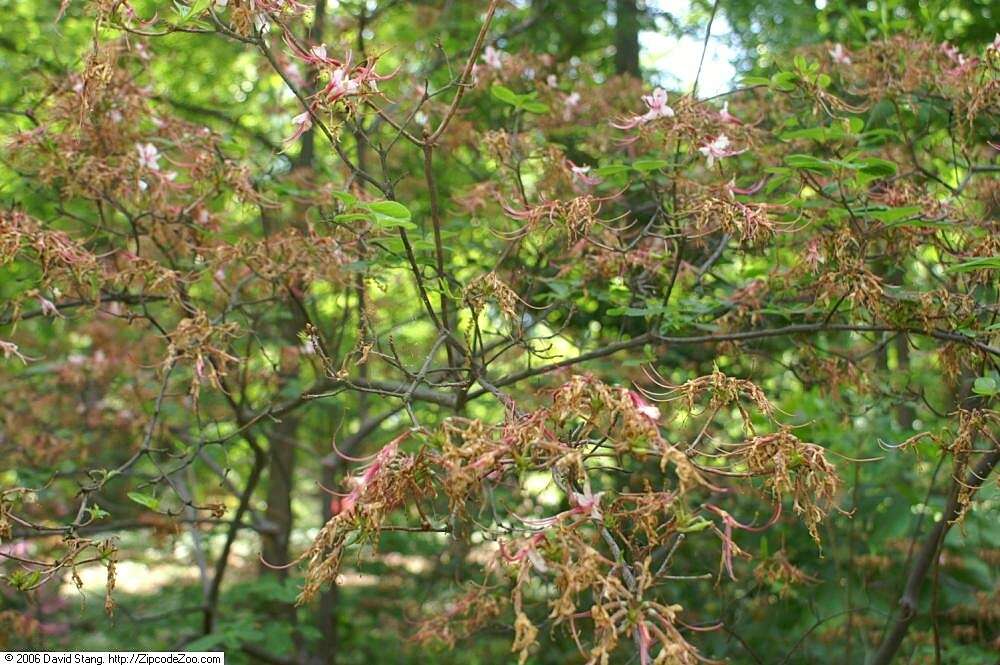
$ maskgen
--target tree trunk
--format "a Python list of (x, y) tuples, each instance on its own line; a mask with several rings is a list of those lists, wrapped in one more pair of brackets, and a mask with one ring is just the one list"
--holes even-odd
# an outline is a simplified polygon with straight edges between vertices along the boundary
[(615, 34), (615, 69), (618, 74), (628, 75), (639, 77), (641, 73), (639, 62), (640, 49), (639, 44), (639, 15), (638, 0), (615, 0), (615, 13), (616, 17)]

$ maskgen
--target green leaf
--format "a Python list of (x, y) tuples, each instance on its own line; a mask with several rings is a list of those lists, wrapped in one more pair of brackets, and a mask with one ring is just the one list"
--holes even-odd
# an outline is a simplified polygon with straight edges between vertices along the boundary
[(975, 380), (972, 391), (979, 395), (991, 397), (1000, 394), (1000, 382), (996, 378), (989, 376), (991, 377), (980, 377)]
[(141, 505), (154, 511), (158, 511), (160, 507), (160, 501), (155, 497), (139, 492), (132, 491), (127, 493), (128, 498)]
[(515, 107), (521, 107), (521, 96), (504, 86), (495, 83), (491, 88), (491, 93), (493, 97), (503, 102)]
[(597, 168), (594, 172), (596, 176), (606, 178), (622, 174), (630, 171), (630, 166), (619, 164), (611, 164)]
[(544, 114), (549, 112), (549, 107), (545, 104), (539, 101), (531, 100), (521, 102), (520, 107), (531, 113), (540, 114)]
[(855, 162), (861, 173), (879, 178), (892, 176), (896, 174), (897, 170), (896, 164), (890, 161), (878, 158), (868, 157)]
[(368, 209), (374, 213), (397, 220), (409, 221), (411, 218), (411, 214), (407, 207), (400, 203), (395, 201), (381, 201), (367, 204)]
[(783, 140), (788, 140), (805, 139), (823, 142), (842, 139), (846, 136), (846, 132), (839, 127), (833, 126), (828, 127), (818, 126), (788, 131), (781, 134), (779, 138)]
[(964, 262), (948, 268), (947, 272), (969, 272), (974, 270), (995, 269), (1000, 270), (1000, 256), (984, 257)]
[(632, 166), (636, 171), (645, 172), (660, 170), (668, 166), (671, 162), (661, 159), (642, 159), (633, 162)]
[(88, 507), (88, 512), (90, 516), (91, 520), (99, 520), (110, 516), (109, 512), (102, 509), (97, 505), (95, 504)]
[(829, 172), (833, 170), (833, 163), (809, 155), (801, 154), (793, 154), (785, 157), (785, 163), (790, 166), (797, 169), (814, 171), (819, 172)]
[(921, 209), (919, 206), (908, 206), (904, 207), (898, 207), (882, 210), (868, 211), (869, 216), (875, 219), (891, 225), (900, 221), (914, 217), (919, 216)]
[(771, 77), (770, 83), (773, 88), (780, 91), (787, 92), (795, 90), (796, 86), (795, 82), (798, 78), (796, 74), (792, 72), (778, 72)]

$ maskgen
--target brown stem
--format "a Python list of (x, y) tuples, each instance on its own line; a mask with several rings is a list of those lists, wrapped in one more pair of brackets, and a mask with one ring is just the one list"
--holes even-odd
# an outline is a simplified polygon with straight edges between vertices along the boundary
[(900, 609), (893, 618), (878, 650), (869, 662), (869, 665), (889, 665), (900, 647), (911, 623), (917, 614), (920, 593), (931, 566), (937, 558), (949, 530), (962, 510), (959, 500), (964, 486), (968, 496), (978, 490), (988, 477), (1000, 459), (1000, 448), (995, 448), (983, 456), (964, 480), (957, 479), (953, 482), (944, 514), (924, 543), (912, 566), (899, 602)]

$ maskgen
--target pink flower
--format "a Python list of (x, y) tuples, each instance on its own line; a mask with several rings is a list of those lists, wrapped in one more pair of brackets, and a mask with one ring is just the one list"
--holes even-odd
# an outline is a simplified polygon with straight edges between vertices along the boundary
[(581, 166), (577, 165), (570, 160), (567, 160), (573, 179), (587, 186), (593, 186), (601, 183), (603, 181), (598, 177), (588, 175), (591, 170), (591, 166)]
[(327, 61), (327, 51), (326, 44), (324, 43), (310, 48), (310, 53), (318, 59), (323, 61)]
[(51, 301), (41, 296), (38, 296), (43, 316), (58, 317), (62, 318), (55, 304)]
[(846, 65), (850, 65), (852, 62), (849, 54), (841, 43), (836, 43), (829, 53), (832, 58), (837, 64)]
[(720, 118), (724, 123), (730, 124), (743, 125), (742, 121), (737, 118), (731, 114), (728, 110), (728, 101), (723, 104), (722, 109), (719, 114)]
[(814, 271), (818, 266), (819, 264), (824, 262), (824, 259), (820, 250), (820, 243), (818, 238), (813, 238), (807, 246), (804, 259)]
[(558, 77), (554, 74), (549, 74), (546, 79), (547, 86), (554, 88), (558, 86)]
[(661, 417), (661, 413), (657, 406), (651, 404), (638, 392), (629, 389), (628, 395), (637, 412), (651, 421), (655, 423), (659, 421)]
[(492, 46), (487, 46), (483, 52), (483, 62), (489, 67), (496, 70), (501, 70), (503, 63), (503, 53)]
[(381, 472), (395, 457), (399, 450), (399, 445), (410, 433), (405, 433), (385, 445), (375, 456), (371, 464), (359, 475), (353, 478), (354, 489), (340, 501), (341, 514), (350, 514), (354, 509), (366, 490)]
[(296, 140), (312, 127), (312, 120), (309, 112), (306, 111), (292, 118), (292, 122), (296, 128), (292, 135), (288, 139), (284, 140), (286, 144)]
[(571, 492), (569, 499), (573, 507), (570, 512), (578, 514), (587, 515), (591, 518), (598, 521), (603, 519), (603, 514), (600, 507), (600, 503), (603, 491), (593, 495), (589, 483), (585, 485), (583, 493)]
[(538, 551), (537, 548), (545, 542), (545, 532), (540, 532), (530, 537), (514, 554), (510, 554), (505, 543), (500, 542), (500, 554), (503, 559), (509, 562), (519, 562), (527, 559), (538, 572), (543, 574), (547, 572), (548, 568), (544, 559)]
[(728, 136), (721, 134), (713, 140), (698, 149), (706, 158), (708, 168), (712, 168), (716, 160), (735, 155), (741, 154), (744, 150), (733, 151), (728, 149), (730, 144)]
[(356, 80), (352, 79), (344, 67), (338, 67), (332, 71), (330, 81), (324, 91), (327, 97), (327, 102), (333, 102), (343, 97), (357, 94), (360, 88), (359, 84)]
[(563, 103), (563, 117), (566, 122), (570, 121), (573, 115), (573, 111), (577, 108), (581, 100), (581, 95), (577, 92), (574, 91), (566, 97)]
[(27, 362), (26, 358), (19, 352), (17, 345), (11, 342), (0, 340), (0, 352), (2, 352), (5, 359), (7, 359), (13, 356), (19, 358), (25, 365)]
[(956, 66), (944, 72), (950, 76), (956, 76), (961, 74), (978, 65), (978, 58), (967, 59), (958, 49), (947, 42), (943, 42), (940, 47), (940, 51)]
[(136, 144), (136, 148), (139, 156), (139, 166), (154, 171), (159, 170), (159, 152), (155, 145), (151, 143)]
[(630, 129), (660, 118), (664, 118), (673, 117), (675, 114), (673, 110), (667, 103), (667, 94), (665, 90), (661, 88), (656, 88), (651, 95), (643, 95), (642, 100), (648, 108), (646, 113), (642, 115), (637, 115), (621, 123), (612, 123), (613, 126), (620, 129)]

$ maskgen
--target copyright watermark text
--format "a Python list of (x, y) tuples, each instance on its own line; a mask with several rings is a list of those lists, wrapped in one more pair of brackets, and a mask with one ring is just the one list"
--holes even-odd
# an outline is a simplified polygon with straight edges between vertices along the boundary
[(225, 665), (225, 654), (220, 652), (0, 652), (0, 665), (180, 665)]

